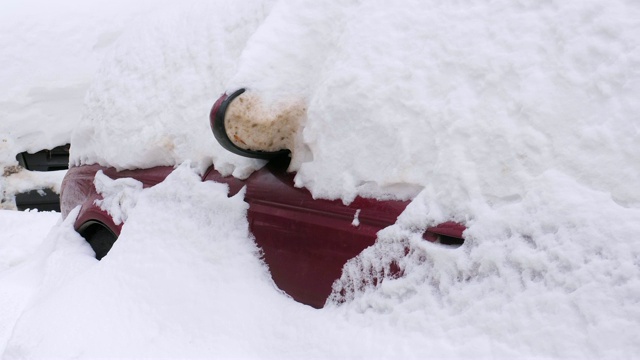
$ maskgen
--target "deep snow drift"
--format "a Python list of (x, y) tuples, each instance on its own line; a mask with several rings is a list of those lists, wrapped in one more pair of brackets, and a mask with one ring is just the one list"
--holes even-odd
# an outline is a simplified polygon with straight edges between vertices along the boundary
[(137, 22), (139, 15), (152, 13), (168, 1), (160, 0), (137, 0), (133, 2), (121, 0), (97, 0), (89, 2), (74, 0), (52, 2), (39, 0), (3, 0), (0, 6), (0, 93), (0, 208), (13, 208), (13, 194), (36, 188), (52, 188), (56, 193), (64, 173), (50, 174), (25, 171), (14, 167), (18, 165), (15, 155), (26, 150), (31, 153), (69, 143), (72, 131), (81, 118), (85, 94), (102, 59), (126, 28)]
[[(127, 168), (188, 163), (155, 189), (129, 191), (122, 213), (129, 217), (113, 253), (99, 263), (91, 259), (90, 250), (70, 228), (70, 219), (54, 228), (35, 255), (0, 273), (4, 309), (2, 338), (7, 358), (54, 356), (297, 357), (425, 358), (430, 357), (513, 357), (633, 358), (640, 354), (640, 241), (640, 118), (640, 72), (640, 5), (630, 1), (557, 1), (535, 2), (483, 1), (473, 5), (415, 0), (396, 8), (383, 1), (343, 1), (326, 4), (305, 1), (252, 1), (240, 7), (231, 1), (192, 4), (189, 8), (171, 6), (127, 29), (109, 51), (87, 93), (81, 124), (72, 135), (72, 164), (98, 163)], [(309, 188), (315, 196), (351, 200), (356, 196), (404, 195), (408, 190), (418, 195), (395, 225), (382, 231), (376, 244), (349, 263), (337, 285), (354, 290), (321, 310), (313, 310), (291, 301), (274, 289), (248, 234), (241, 197), (227, 198), (222, 186), (199, 183), (195, 175), (212, 162), (223, 172), (243, 177), (262, 164), (227, 153), (215, 143), (206, 123), (210, 106), (221, 93), (243, 87), (275, 108), (287, 101), (305, 102), (307, 111), (295, 140), (292, 163), (297, 185)], [(426, 243), (419, 238), (424, 227), (452, 219), (467, 224), (466, 244), (456, 250)], [(406, 274), (374, 286), (370, 274), (379, 274), (394, 261)]]
[(173, 165), (189, 159), (207, 166), (214, 160), (221, 171), (243, 178), (263, 163), (237, 156), (222, 149), (212, 136), (207, 119), (213, 101), (224, 92), (224, 84), (234, 72), (240, 55), (247, 40), (261, 23), (270, 9), (270, 1), (253, 0), (239, 3), (235, 1), (199, 2), (191, 6), (169, 6), (143, 21), (122, 36), (121, 40), (107, 57), (87, 93), (83, 120), (72, 135), (71, 164), (97, 163), (123, 168), (146, 168), (158, 165)]

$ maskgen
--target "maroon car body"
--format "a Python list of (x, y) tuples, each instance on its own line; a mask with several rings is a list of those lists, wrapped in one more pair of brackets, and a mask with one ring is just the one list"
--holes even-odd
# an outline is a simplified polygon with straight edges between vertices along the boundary
[[(382, 201), (358, 197), (347, 206), (338, 200), (315, 199), (307, 189), (294, 187), (294, 174), (287, 172), (289, 157), (284, 153), (271, 159), (267, 165), (244, 180), (223, 176), (211, 166), (201, 180), (228, 184), (230, 197), (246, 186), (245, 200), (249, 205), (247, 213), (250, 229), (277, 286), (297, 301), (318, 308), (323, 306), (331, 292), (333, 282), (340, 277), (345, 263), (375, 242), (377, 232), (395, 222), (397, 218), (407, 205), (409, 201)], [(87, 165), (70, 168), (63, 182), (61, 192), (61, 211), (65, 218), (75, 206), (82, 206), (75, 222), (75, 229), (89, 241), (99, 258), (105, 255), (119, 234), (123, 224), (116, 225), (111, 217), (95, 203), (100, 197), (94, 186), (95, 175), (100, 169), (109, 178), (133, 178), (142, 182), (145, 188), (161, 182), (173, 171), (173, 167), (158, 167), (146, 169), (121, 171), (96, 165)], [(427, 229), (423, 236), (428, 241), (437, 241), (448, 244), (461, 244), (464, 226), (449, 222)], [(224, 95), (214, 106), (211, 116), (212, 124), (216, 116), (223, 118), (226, 106), (234, 97)], [(104, 235), (112, 240), (104, 250), (99, 243)], [(243, 155), (244, 149), (231, 149)], [(254, 152), (258, 157), (263, 154)]]
[[(202, 181), (213, 181), (229, 184), (230, 197), (246, 185), (245, 201), (249, 204), (248, 217), (250, 229), (263, 253), (264, 259), (277, 286), (298, 301), (318, 308), (323, 306), (330, 293), (333, 282), (340, 277), (343, 265), (375, 242), (377, 232), (394, 223), (409, 202), (403, 201), (378, 201), (374, 199), (358, 198), (347, 206), (340, 201), (314, 199), (308, 190), (294, 187), (292, 174), (286, 172), (287, 164), (286, 158), (271, 161), (263, 168), (244, 180), (223, 176), (213, 168), (209, 168)], [(74, 226), (82, 235), (93, 225), (104, 226), (117, 236), (123, 224), (116, 225), (110, 215), (95, 204), (95, 200), (101, 199), (93, 184), (95, 175), (99, 170), (112, 179), (129, 177), (141, 181), (146, 188), (164, 180), (174, 168), (168, 167), (121, 171), (96, 165), (71, 167), (63, 181), (61, 199), (61, 208), (64, 218), (75, 206), (82, 206)], [(462, 239), (463, 226), (453, 223), (445, 223), (427, 230), (424, 237), (432, 241), (440, 238), (455, 243), (457, 239)], [(353, 223), (357, 212), (358, 223)]]

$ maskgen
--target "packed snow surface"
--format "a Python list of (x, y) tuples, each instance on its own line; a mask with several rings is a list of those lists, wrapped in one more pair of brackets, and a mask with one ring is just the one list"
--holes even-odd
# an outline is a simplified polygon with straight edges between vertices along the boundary
[[(640, 138), (640, 2), (618, 0), (480, 1), (472, 3), (408, 0), (398, 7), (382, 1), (250, 1), (240, 4), (230, 0), (174, 5), (116, 4), (112, 13), (140, 14), (131, 23), (116, 22), (104, 52), (60, 50), (58, 54), (70, 63), (68, 71), (55, 73), (65, 92), (53, 86), (49, 70), (55, 63), (33, 61), (28, 70), (2, 72), (3, 84), (15, 84), (0, 103), (2, 137), (2, 165), (10, 165), (14, 153), (25, 149), (31, 121), (48, 127), (55, 121), (41, 116), (38, 121), (25, 110), (37, 94), (57, 109), (85, 94), (82, 116), (71, 124), (72, 165), (98, 163), (123, 169), (172, 164), (178, 168), (159, 186), (143, 189), (133, 181), (113, 181), (100, 173), (95, 184), (106, 197), (100, 205), (125, 224), (120, 238), (107, 258), (96, 262), (89, 246), (71, 229), (75, 213), (54, 225), (54, 214), (0, 212), (0, 322), (0, 351), (6, 359), (55, 357), (298, 358), (634, 358), (640, 356)], [(249, 233), (242, 193), (228, 199), (225, 185), (200, 182), (198, 175), (212, 162), (222, 173), (245, 177), (263, 164), (225, 152), (215, 141), (208, 127), (208, 113), (216, 97), (243, 87), (271, 113), (284, 103), (305, 104), (292, 147), (291, 171), (297, 171), (296, 183), (319, 197), (352, 201), (356, 196), (401, 197), (412, 191), (415, 198), (394, 225), (380, 232), (376, 244), (348, 263), (335, 287), (349, 290), (343, 296), (335, 292), (321, 311), (294, 302), (275, 288)], [(73, 31), (78, 40), (69, 44), (92, 43), (98, 32), (109, 33), (109, 22), (92, 28), (90, 20), (74, 15), (80, 6), (71, 2), (47, 23), (52, 33), (91, 28), (96, 31)], [(0, 40), (13, 48), (12, 54), (29, 58), (48, 43), (11, 39), (38, 39), (46, 25), (12, 27), (3, 25)], [(465, 245), (456, 249), (424, 242), (420, 234), (427, 226), (451, 220), (467, 225)], [(401, 267), (404, 276), (378, 281), (392, 265)], [(28, 11), (10, 0), (7, 6), (17, 15)], [(85, 59), (103, 58), (100, 66)], [(68, 115), (77, 117), (77, 108), (69, 108)], [(48, 135), (51, 143), (65, 137)]]

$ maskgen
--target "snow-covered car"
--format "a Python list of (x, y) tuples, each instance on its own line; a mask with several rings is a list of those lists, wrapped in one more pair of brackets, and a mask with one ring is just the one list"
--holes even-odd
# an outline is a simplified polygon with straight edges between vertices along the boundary
[[(214, 134), (223, 147), (240, 155), (268, 159), (267, 165), (243, 180), (230, 176), (224, 176), (213, 167), (208, 168), (201, 180), (228, 184), (230, 197), (245, 188), (244, 200), (249, 204), (247, 215), (250, 229), (277, 286), (297, 301), (319, 308), (323, 307), (332, 290), (332, 283), (341, 276), (343, 265), (375, 242), (377, 232), (394, 223), (410, 201), (380, 200), (358, 197), (346, 206), (341, 200), (315, 199), (308, 190), (294, 186), (294, 174), (287, 171), (289, 163), (288, 150), (263, 151), (259, 149), (247, 149), (237, 145), (232, 141), (225, 126), (225, 116), (230, 105), (244, 90), (240, 90), (228, 96), (224, 95), (214, 104), (210, 118)], [(103, 258), (115, 243), (122, 228), (122, 223), (115, 221), (110, 214), (98, 205), (101, 197), (94, 184), (94, 179), (99, 171), (111, 179), (132, 178), (141, 182), (145, 188), (161, 183), (172, 171), (174, 167), (157, 167), (145, 169), (118, 171), (114, 168), (95, 165), (84, 165), (70, 168), (62, 184), (61, 208), (64, 218), (77, 206), (81, 208), (74, 225), (76, 230), (88, 241), (99, 259)], [(464, 226), (450, 221), (427, 229), (423, 235), (424, 240), (453, 246), (462, 244)]]
[[(43, 172), (67, 170), (69, 161), (69, 144), (67, 144), (48, 149), (38, 151), (34, 153), (24, 152), (18, 154), (16, 158), (21, 168), (31, 171)], [(18, 210), (35, 209), (42, 211), (60, 211), (59, 194), (49, 188), (38, 189), (17, 193), (15, 197), (16, 206)]]

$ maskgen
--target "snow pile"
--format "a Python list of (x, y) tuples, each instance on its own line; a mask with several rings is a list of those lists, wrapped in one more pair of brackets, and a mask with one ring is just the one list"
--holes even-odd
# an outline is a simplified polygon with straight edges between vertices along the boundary
[[(488, 333), (498, 346), (515, 346), (534, 356), (627, 357), (640, 351), (633, 338), (639, 331), (640, 315), (634, 310), (640, 300), (640, 242), (640, 189), (640, 134), (637, 95), (640, 91), (640, 6), (628, 2), (556, 1), (541, 3), (485, 2), (476, 5), (415, 1), (391, 8), (384, 2), (345, 2), (310, 19), (299, 8), (278, 6), (250, 41), (230, 87), (245, 87), (275, 104), (274, 93), (281, 97), (300, 97), (308, 103), (308, 114), (293, 154), (292, 170), (298, 170), (295, 184), (309, 188), (316, 196), (351, 201), (357, 194), (370, 196), (406, 183), (424, 189), (397, 225), (381, 234), (380, 242), (350, 263), (334, 289), (333, 301), (351, 300), (344, 311), (390, 314), (390, 321), (431, 330), (434, 323), (452, 329), (451, 336), (467, 325), (464, 334), (475, 338)], [(428, 226), (453, 219), (468, 225), (466, 246), (454, 250), (420, 242), (420, 233)], [(405, 274), (399, 279), (388, 279), (377, 289), (372, 288), (397, 265)], [(328, 45), (312, 34), (330, 32)], [(282, 41), (281, 26), (296, 28)], [(297, 44), (295, 53), (283, 44)]]
[[(450, 337), (467, 340), (488, 337), (498, 353), (510, 348), (535, 357), (606, 358), (628, 358), (640, 353), (637, 337), (640, 324), (640, 314), (637, 309), (640, 298), (640, 248), (637, 235), (640, 230), (640, 209), (626, 209), (613, 202), (610, 196), (586, 187), (563, 175), (557, 173), (546, 175), (533, 185), (523, 200), (490, 209), (474, 208), (480, 215), (469, 223), (464, 247), (454, 249), (424, 242), (420, 235), (426, 218), (440, 216), (422, 194), (407, 210), (395, 225), (382, 231), (376, 244), (348, 263), (340, 280), (335, 283), (331, 301), (338, 304), (347, 301), (344, 312), (363, 313), (365, 318), (374, 318), (394, 324), (406, 324), (419, 331), (441, 330)], [(405, 275), (393, 280), (387, 275), (394, 265)], [(372, 282), (383, 278), (381, 286), (374, 288)]]
[(25, 151), (33, 153), (69, 143), (71, 132), (80, 120), (86, 91), (103, 57), (118, 39), (125, 28), (131, 25), (142, 14), (151, 12), (169, 1), (138, 0), (134, 2), (119, 0), (102, 0), (90, 1), (66, 0), (62, 2), (53, 2), (38, 0), (3, 0), (0, 10), (0, 46), (2, 53), (0, 62), (0, 207), (12, 208), (14, 193), (35, 189), (52, 188), (57, 193), (63, 173), (51, 174), (23, 171), (17, 168), (16, 154)]
[[(245, 214), (247, 206), (239, 195), (228, 199), (226, 185), (201, 182), (199, 177), (184, 165), (158, 186), (148, 190), (127, 193), (136, 198), (135, 207), (131, 207), (127, 225), (107, 258), (100, 262), (92, 258), (92, 251), (77, 235), (73, 236), (70, 220), (60, 229), (67, 232), (61, 239), (47, 239), (50, 254), (41, 271), (43, 276), (37, 293), (12, 333), (10, 346), (5, 351), (5, 358), (28, 357), (70, 357), (80, 355), (87, 358), (104, 357), (156, 357), (160, 356), (203, 357), (224, 342), (234, 339), (243, 343), (246, 338), (233, 334), (214, 331), (228, 325), (218, 321), (216, 314), (231, 306), (238, 310), (250, 309), (256, 292), (268, 293), (260, 297), (271, 304), (278, 295), (269, 283), (268, 274), (256, 256), (258, 250), (250, 239)], [(227, 281), (237, 273), (255, 277), (232, 285)], [(192, 220), (177, 222), (173, 220), (185, 216)], [(111, 184), (114, 192), (123, 187)], [(77, 271), (68, 272), (68, 267), (75, 267)], [(242, 318), (245, 326), (251, 323)], [(63, 259), (58, 253), (67, 254)], [(167, 210), (158, 213), (157, 208)]]
[(216, 143), (208, 124), (208, 115), (213, 103), (224, 91), (224, 83), (235, 71), (237, 60), (247, 40), (268, 14), (271, 1), (253, 0), (240, 3), (226, 0), (214, 2), (195, 1), (188, 6), (181, 5), (168, 6), (126, 32), (111, 54), (107, 56), (88, 92), (82, 122), (72, 136), (71, 163), (76, 165), (96, 163), (113, 166), (119, 169), (134, 168), (145, 168), (162, 165), (175, 165), (192, 158), (205, 168), (214, 160), (221, 171), (243, 178), (264, 163), (242, 158), (225, 151)]
[[(18, 248), (22, 247), (27, 253), (9, 268), (0, 273), (0, 339), (0, 347), (3, 351), (4, 359), (6, 346), (14, 331), (14, 326), (27, 310), (32, 302), (36, 300), (40, 291), (52, 292), (61, 284), (61, 280), (82, 271), (87, 263), (95, 262), (93, 251), (87, 245), (83, 238), (74, 232), (70, 222), (73, 217), (66, 221), (66, 225), (51, 227), (51, 225), (60, 219), (60, 213), (52, 213), (22, 212), (7, 218), (12, 220), (3, 227), (8, 234), (3, 233), (0, 242)], [(19, 231), (21, 232), (19, 239), (25, 242), (18, 245), (13, 236)], [(81, 261), (69, 261), (77, 254), (83, 254)], [(8, 254), (2, 251), (0, 258), (4, 260)], [(25, 228), (24, 221), (28, 221), (29, 225)], [(47, 271), (53, 267), (57, 271)], [(23, 220), (19, 220), (18, 214)]]
[[(128, 221), (111, 254), (100, 262), (93, 261), (87, 246), (71, 229), (72, 216), (52, 231), (34, 257), (19, 256), (0, 276), (2, 325), (0, 342), (7, 358), (59, 357), (355, 357), (408, 358), (449, 357), (631, 358), (640, 353), (635, 336), (640, 330), (640, 190), (640, 129), (638, 125), (640, 82), (640, 4), (619, 0), (603, 3), (594, 0), (533, 2), (483, 1), (471, 5), (411, 0), (396, 8), (382, 1), (343, 1), (324, 4), (310, 1), (254, 1), (237, 5), (229, 0), (211, 4), (194, 2), (189, 9), (169, 7), (128, 29), (113, 48), (88, 91), (82, 123), (72, 137), (72, 163), (99, 163), (125, 169), (187, 162), (160, 186), (145, 190), (102, 179), (101, 186), (112, 201), (102, 204)], [(196, 174), (212, 161), (220, 171), (243, 178), (263, 163), (231, 155), (215, 144), (206, 120), (211, 104), (221, 93), (241, 88), (275, 108), (283, 103), (304, 103), (307, 111), (296, 134), (292, 162), (297, 184), (309, 188), (315, 196), (351, 201), (356, 195), (375, 196), (410, 189), (420, 192), (395, 225), (381, 232), (377, 243), (348, 264), (326, 309), (316, 311), (291, 301), (274, 289), (248, 232), (241, 194), (228, 199), (223, 185), (199, 182)], [(466, 244), (455, 249), (421, 241), (424, 228), (450, 219), (467, 224)]]
[[(448, 194), (448, 208), (475, 201), (498, 203), (524, 196), (529, 183), (551, 168), (564, 173), (589, 187), (611, 193), (612, 197), (623, 205), (639, 204), (640, 163), (636, 155), (639, 141), (636, 94), (640, 91), (639, 64), (640, 7), (621, 1), (608, 3), (561, 1), (526, 6), (507, 1), (487, 2), (475, 7), (416, 1), (390, 10), (385, 2), (368, 2), (343, 13), (344, 29), (330, 56), (315, 58), (322, 73), (313, 75), (322, 80), (305, 95), (309, 101), (308, 119), (303, 132), (304, 136), (294, 157), (298, 170), (297, 184), (310, 188), (317, 196), (351, 198), (352, 194), (372, 182), (380, 186), (409, 183), (438, 188), (428, 191)], [(289, 77), (297, 80), (296, 63), (287, 61), (276, 47), (272, 72), (276, 86), (287, 88)], [(268, 74), (257, 72), (255, 84), (246, 79), (244, 86), (260, 91)]]
[[(0, 342), (6, 359), (51, 357), (110, 358), (172, 357), (181, 358), (439, 358), (544, 357), (615, 358), (637, 355), (637, 324), (632, 321), (639, 286), (631, 240), (623, 244), (631, 254), (604, 248), (587, 250), (595, 254), (586, 265), (578, 259), (562, 257), (566, 251), (585, 252), (575, 243), (558, 244), (551, 232), (526, 240), (513, 235), (509, 251), (498, 241), (487, 241), (454, 250), (423, 242), (414, 230), (416, 218), (425, 214), (421, 201), (413, 203), (397, 225), (382, 232), (379, 243), (359, 257), (364, 271), (347, 268), (347, 274), (361, 276), (395, 254), (406, 275), (396, 280), (385, 280), (378, 289), (368, 288), (344, 306), (315, 310), (292, 301), (274, 287), (249, 233), (242, 193), (228, 199), (226, 185), (201, 182), (196, 169), (183, 165), (155, 188), (132, 191), (115, 182), (103, 181), (102, 188), (114, 198), (124, 194), (132, 200), (121, 205), (129, 216), (120, 238), (107, 258), (96, 262), (89, 247), (71, 228), (75, 213), (51, 232), (32, 254), (0, 275), (0, 321)], [(522, 219), (507, 208), (491, 225), (506, 223), (517, 227)], [(528, 210), (538, 211), (539, 199), (527, 199)], [(585, 200), (577, 197), (574, 203), (557, 206), (579, 207)], [(602, 206), (611, 199), (592, 197)], [(618, 214), (610, 214), (597, 225), (608, 222)], [(499, 227), (488, 226), (484, 238)], [(413, 250), (404, 257), (405, 245)], [(575, 237), (584, 238), (584, 232), (579, 230)]]
[(14, 211), (0, 210), (0, 227), (2, 230), (0, 245), (0, 273), (1, 273), (21, 263), (31, 255), (40, 244), (51, 228), (59, 219), (59, 214), (52, 212), (44, 212), (28, 211), (20, 213)]
[(85, 93), (100, 62), (107, 51), (118, 39), (125, 28), (135, 22), (139, 15), (153, 11), (165, 2), (141, 0), (135, 2), (98, 0), (90, 3), (73, 0), (53, 3), (40, 0), (5, 0), (0, 13), (0, 47), (4, 50), (0, 62), (0, 134), (3, 143), (11, 142), (16, 152), (28, 151), (33, 152), (69, 143), (71, 131), (80, 119)]
[(129, 210), (135, 207), (138, 193), (143, 189), (143, 183), (132, 178), (121, 178), (113, 180), (108, 177), (101, 170), (95, 175), (94, 184), (96, 192), (103, 198), (95, 202), (102, 210), (106, 211), (117, 226), (127, 221)]
[(495, 204), (522, 198), (530, 183), (546, 171), (557, 170), (587, 186), (610, 193), (623, 207), (640, 202), (640, 193), (634, 185), (640, 180), (639, 164), (634, 150), (638, 141), (635, 94), (640, 90), (636, 69), (640, 61), (637, 36), (640, 30), (638, 5), (621, 2), (573, 1), (537, 3), (488, 2), (472, 6), (415, 1), (389, 9), (386, 3), (345, 1), (328, 5), (307, 1), (270, 3), (258, 0), (239, 6), (227, 1), (169, 10), (129, 31), (108, 57), (89, 91), (81, 129), (74, 134), (73, 164), (99, 163), (124, 169), (177, 164), (189, 159), (206, 164), (211, 159), (221, 170), (242, 177), (260, 164), (238, 158), (221, 149), (211, 137), (206, 114), (214, 100), (223, 92), (245, 87), (271, 104), (303, 100), (309, 107), (295, 146), (292, 170), (298, 170), (297, 184), (311, 189), (316, 196), (351, 200), (357, 193), (368, 195), (373, 189), (405, 184), (434, 188), (432, 194), (447, 193), (447, 209), (453, 213), (469, 213), (458, 204), (480, 201)]
[[(380, 327), (349, 320), (336, 310), (316, 310), (293, 301), (275, 288), (249, 234), (242, 192), (229, 199), (226, 185), (201, 181), (195, 170), (184, 164), (157, 187), (127, 193), (134, 201), (122, 206), (130, 215), (120, 237), (107, 257), (98, 263), (89, 247), (72, 229), (73, 213), (47, 236), (33, 256), (9, 271), (0, 273), (0, 321), (0, 344), (4, 359), (33, 358), (279, 358), (361, 358), (384, 357), (422, 358), (441, 355), (470, 355), (476, 352), (476, 340), (455, 347), (443, 342), (439, 334), (418, 333), (382, 323)], [(114, 195), (123, 187), (114, 182), (103, 186)]]

